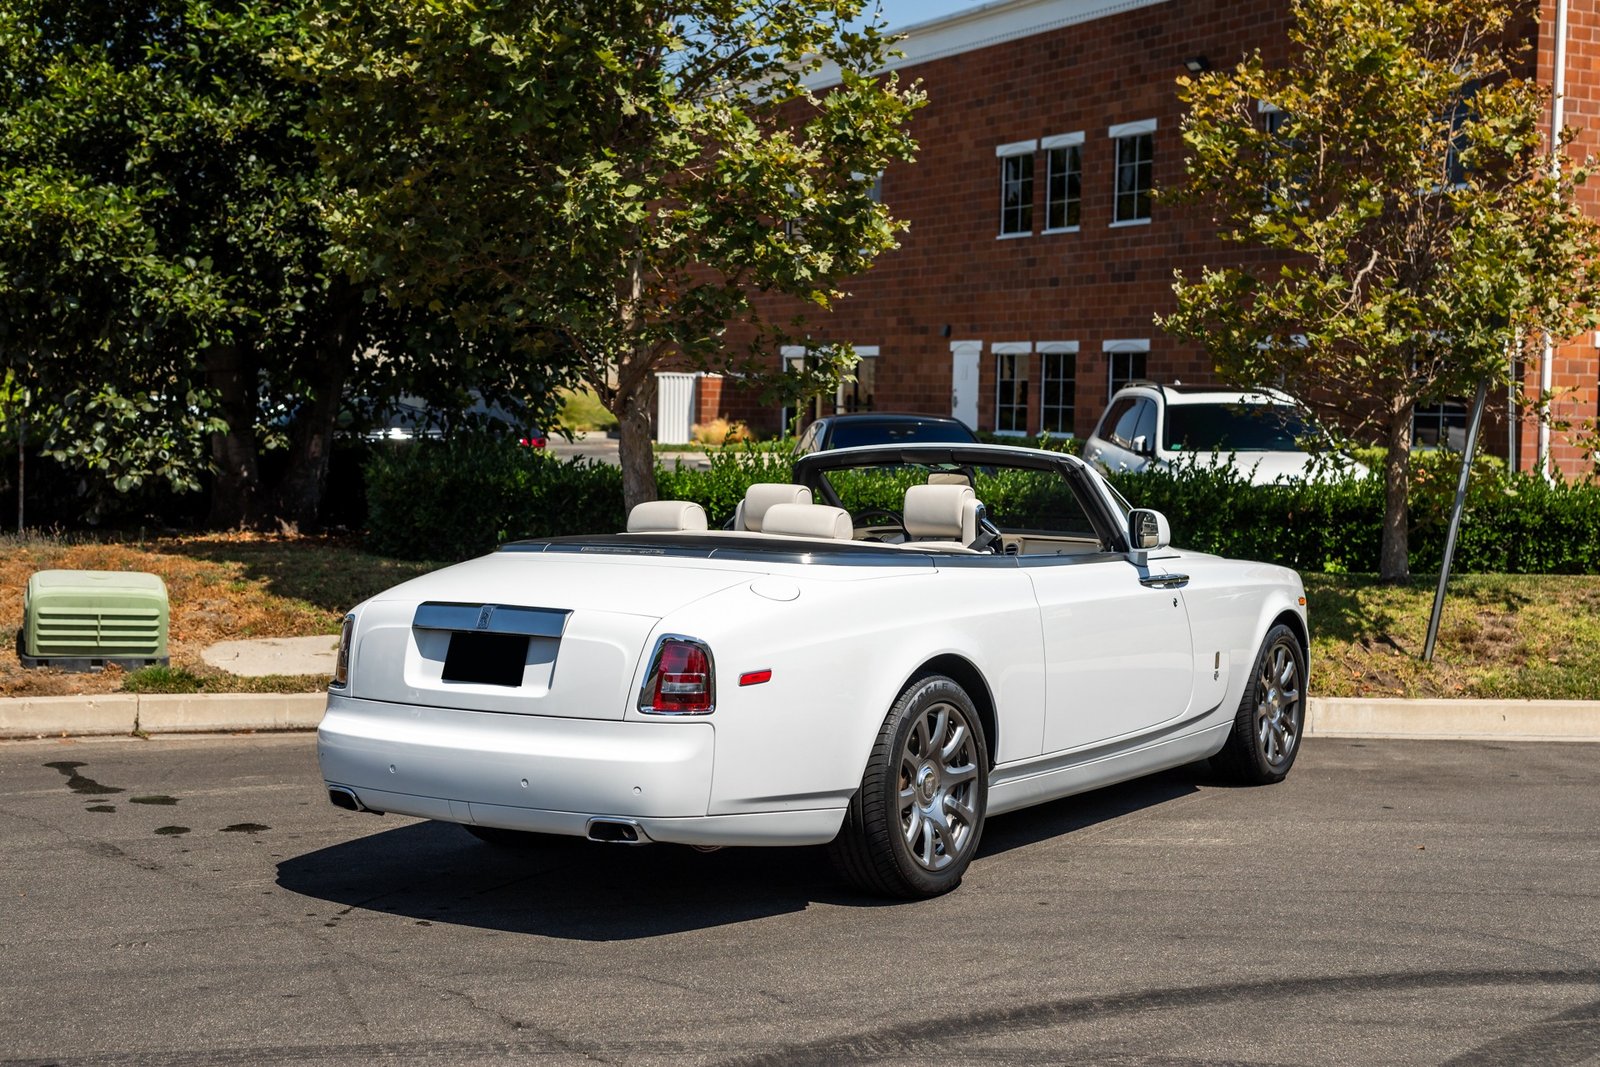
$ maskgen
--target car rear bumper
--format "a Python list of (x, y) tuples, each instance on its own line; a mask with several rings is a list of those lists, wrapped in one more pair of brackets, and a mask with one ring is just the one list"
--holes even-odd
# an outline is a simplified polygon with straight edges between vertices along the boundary
[(843, 807), (709, 816), (716, 727), (710, 722), (628, 722), (475, 712), (332, 696), (318, 734), (318, 757), (327, 786), (350, 790), (364, 808), (445, 821), (587, 837), (593, 819), (627, 822), (647, 840), (705, 845), (803, 845), (831, 841), (843, 820)]

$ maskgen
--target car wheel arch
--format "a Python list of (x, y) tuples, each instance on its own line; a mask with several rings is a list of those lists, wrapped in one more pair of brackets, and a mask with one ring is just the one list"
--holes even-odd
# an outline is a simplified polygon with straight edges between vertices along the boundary
[(977, 710), (987, 741), (989, 766), (994, 767), (999, 746), (997, 709), (990, 686), (981, 671), (969, 659), (954, 653), (946, 653), (932, 657), (913, 671), (900, 688), (900, 693), (919, 678), (934, 675), (943, 675), (954, 681), (965, 690)]
[(1290, 610), (1283, 610), (1269, 623), (1263, 632), (1269, 632), (1275, 626), (1281, 624), (1289, 628), (1298, 642), (1309, 669), (1309, 637), (1305, 623), (1299, 614)]

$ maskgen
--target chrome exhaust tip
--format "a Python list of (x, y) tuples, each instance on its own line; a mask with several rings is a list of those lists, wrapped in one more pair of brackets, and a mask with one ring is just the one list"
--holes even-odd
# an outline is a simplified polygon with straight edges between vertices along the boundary
[(349, 811), (364, 812), (381, 815), (383, 812), (368, 808), (351, 789), (341, 786), (330, 786), (328, 790), (329, 800), (335, 806)]
[(649, 843), (649, 838), (638, 825), (630, 820), (594, 818), (587, 822), (587, 839), (598, 842), (634, 845)]

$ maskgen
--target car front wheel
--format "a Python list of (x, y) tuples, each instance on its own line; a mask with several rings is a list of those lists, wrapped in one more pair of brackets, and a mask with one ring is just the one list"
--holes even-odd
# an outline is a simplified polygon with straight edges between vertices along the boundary
[(1219, 770), (1242, 784), (1272, 784), (1286, 777), (1297, 755), (1304, 726), (1306, 657), (1295, 634), (1281, 623), (1269, 630), (1256, 660), (1228, 740), (1214, 761)]
[(841, 872), (859, 888), (873, 894), (910, 899), (937, 896), (958, 886), (979, 845), (986, 809), (988, 773), (986, 738), (976, 708), (962, 687), (948, 677), (932, 675), (912, 680), (891, 709), (876, 740), (861, 784), (830, 852)]

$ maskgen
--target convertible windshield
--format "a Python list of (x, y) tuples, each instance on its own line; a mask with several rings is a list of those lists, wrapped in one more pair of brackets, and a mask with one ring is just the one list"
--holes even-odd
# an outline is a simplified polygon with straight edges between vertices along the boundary
[(1165, 447), (1168, 451), (1202, 452), (1223, 451), (1255, 452), (1260, 451), (1282, 452), (1304, 451), (1303, 440), (1313, 431), (1295, 409), (1285, 404), (1194, 403), (1169, 405), (1166, 412)]
[(842, 448), (866, 445), (924, 443), (970, 443), (973, 436), (962, 425), (942, 422), (909, 420), (885, 421), (862, 420), (858, 421), (841, 421), (835, 424), (829, 443), (830, 448)]
[(1094, 525), (1069, 483), (1055, 471), (949, 464), (899, 464), (887, 466), (856, 467), (828, 471), (822, 476), (841, 506), (854, 513), (871, 510), (901, 511), (908, 487), (926, 484), (958, 484), (970, 486), (986, 510), (989, 519), (1003, 531), (1030, 531), (1078, 538), (1097, 539)]

